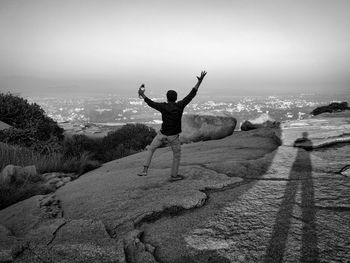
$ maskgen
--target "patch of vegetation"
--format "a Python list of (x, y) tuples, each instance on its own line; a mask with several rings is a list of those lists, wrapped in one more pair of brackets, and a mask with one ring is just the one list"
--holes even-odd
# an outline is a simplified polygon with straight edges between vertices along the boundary
[(60, 142), (63, 138), (63, 134), (64, 130), (53, 120), (45, 114), (44, 110), (36, 103), (29, 103), (27, 100), (9, 93), (5, 94), (0, 92), (0, 120), (12, 126), (13, 128), (0, 131), (0, 141), (3, 142), (14, 145), (18, 145), (28, 147), (45, 152), (57, 150)]
[(156, 134), (154, 129), (142, 124), (128, 124), (116, 131), (109, 133), (105, 138), (90, 138), (84, 135), (76, 135), (64, 138), (63, 133), (63, 129), (59, 127), (57, 123), (50, 118), (46, 116), (44, 110), (37, 104), (31, 104), (26, 100), (10, 94), (4, 94), (0, 93), (0, 120), (12, 126), (12, 128), (0, 131), (0, 171), (8, 164), (23, 166), (34, 165), (40, 175), (34, 178), (20, 180), (15, 183), (0, 184), (0, 209), (19, 201), (38, 194), (46, 194), (56, 189), (45, 184), (44, 179), (40, 174), (51, 172), (55, 172), (74, 173), (77, 177), (84, 173), (99, 167), (101, 163), (124, 157), (144, 149), (152, 140)]
[(89, 152), (93, 159), (97, 160), (103, 163), (127, 156), (131, 154), (136, 153), (143, 149), (150, 144), (153, 139), (156, 135), (156, 131), (154, 129), (142, 124), (128, 124), (115, 131), (108, 133), (108, 135), (102, 138), (90, 138), (84, 135), (74, 135), (71, 137), (65, 139), (63, 145), (63, 153), (66, 158), (72, 158), (78, 156), (83, 152)]
[(40, 174), (55, 172), (74, 173), (77, 177), (82, 174), (89, 171), (100, 167), (100, 163), (96, 160), (92, 160), (90, 155), (85, 152), (73, 158), (66, 158), (60, 153), (53, 153), (44, 155), (29, 149), (17, 146), (12, 146), (0, 143), (0, 171), (6, 166), (10, 164), (21, 166), (35, 165), (39, 174), (28, 178), (24, 178), (15, 182), (0, 183), (0, 209), (17, 202), (37, 194), (48, 194), (56, 189), (50, 185), (46, 185), (44, 179)]

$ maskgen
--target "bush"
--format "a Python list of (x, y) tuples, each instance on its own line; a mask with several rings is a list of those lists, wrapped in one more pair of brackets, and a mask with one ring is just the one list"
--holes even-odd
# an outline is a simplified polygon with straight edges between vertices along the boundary
[(143, 124), (127, 124), (120, 129), (116, 131), (111, 132), (105, 137), (103, 139), (102, 143), (104, 151), (104, 161), (110, 161), (119, 158), (124, 157), (137, 152), (141, 150), (145, 149), (145, 147), (151, 143), (153, 139), (156, 135), (156, 131), (154, 129)]
[(84, 135), (73, 135), (72, 137), (64, 139), (63, 148), (63, 155), (67, 158), (74, 158), (79, 156), (84, 152), (88, 152), (92, 158), (101, 162), (105, 162), (124, 157), (144, 149), (149, 144), (150, 144), (156, 134), (154, 129), (142, 124), (126, 124), (118, 130), (111, 132), (104, 138), (90, 138)]
[(137, 150), (144, 149), (153, 139), (157, 135), (154, 129), (143, 124), (128, 124), (123, 126), (123, 127), (116, 131), (110, 132), (107, 136), (103, 138), (103, 145), (113, 149), (119, 145), (123, 144), (125, 148)]
[(64, 130), (58, 126), (57, 122), (46, 116), (44, 110), (36, 103), (31, 104), (26, 100), (8, 93), (6, 94), (0, 93), (0, 120), (12, 126), (14, 128), (0, 131), (0, 141), (23, 146), (30, 147), (35, 146), (39, 142), (45, 142), (45, 144), (51, 143), (53, 141), (61, 141), (63, 138), (63, 134)]
[(65, 138), (64, 142), (63, 143), (63, 153), (66, 158), (72, 157), (76, 157), (80, 156), (83, 152), (89, 152), (92, 156), (92, 157), (96, 159), (96, 154), (100, 152), (102, 150), (102, 146), (101, 145), (102, 139), (98, 138), (91, 138), (85, 135), (73, 135), (73, 136)]

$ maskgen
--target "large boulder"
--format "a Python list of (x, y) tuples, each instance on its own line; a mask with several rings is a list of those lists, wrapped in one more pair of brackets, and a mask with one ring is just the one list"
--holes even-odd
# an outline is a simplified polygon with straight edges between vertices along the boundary
[(182, 132), (180, 136), (180, 141), (184, 143), (194, 142), (219, 139), (223, 138), (232, 134), (235, 128), (237, 122), (235, 118), (227, 114), (215, 115), (208, 113), (204, 114), (189, 114), (183, 115), (182, 122)]
[(33, 178), (38, 175), (36, 168), (34, 165), (24, 167), (13, 165), (7, 165), (3, 170), (1, 174), (0, 175), (0, 182), (7, 183), (18, 183), (20, 184), (24, 182), (29, 178), (31, 177)]
[(280, 124), (280, 123), (276, 121), (267, 113), (264, 113), (255, 119), (249, 120), (244, 121), (241, 126), (241, 130), (243, 131), (247, 131), (264, 127), (265, 128), (279, 128)]
[(311, 112), (312, 115), (318, 115), (324, 113), (328, 113), (339, 112), (347, 110), (350, 110), (350, 107), (348, 107), (348, 103), (346, 102), (337, 103), (339, 102), (334, 102), (326, 106), (322, 106), (318, 107)]

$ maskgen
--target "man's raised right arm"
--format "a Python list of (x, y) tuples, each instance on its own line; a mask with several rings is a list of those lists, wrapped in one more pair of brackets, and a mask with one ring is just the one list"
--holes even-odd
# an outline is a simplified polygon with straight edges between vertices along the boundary
[(195, 96), (197, 93), (198, 89), (200, 86), (202, 81), (207, 73), (206, 71), (202, 71), (200, 76), (198, 77), (197, 75), (197, 80), (198, 80), (196, 84), (188, 95), (180, 102), (182, 105), (182, 107), (186, 107)]
[(202, 82), (204, 78), (207, 73), (206, 71), (202, 71), (200, 76), (198, 77), (197, 75), (197, 80), (198, 80), (194, 88), (194, 89), (198, 90), (198, 89)]

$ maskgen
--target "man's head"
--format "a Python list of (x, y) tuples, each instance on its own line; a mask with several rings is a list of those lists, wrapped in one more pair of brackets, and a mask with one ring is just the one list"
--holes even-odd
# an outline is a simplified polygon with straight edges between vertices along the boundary
[(177, 99), (177, 92), (173, 90), (169, 90), (166, 95), (167, 97), (168, 102), (175, 102)]

